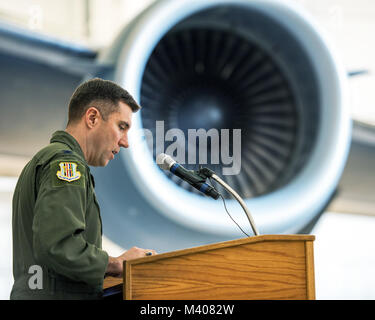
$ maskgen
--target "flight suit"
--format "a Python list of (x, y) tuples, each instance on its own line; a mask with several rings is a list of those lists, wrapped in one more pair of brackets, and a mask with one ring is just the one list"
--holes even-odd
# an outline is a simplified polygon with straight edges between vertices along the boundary
[(13, 269), (14, 283), (11, 293), (11, 299), (94, 299), (101, 298), (103, 281), (108, 262), (108, 254), (102, 250), (102, 225), (99, 206), (96, 199), (94, 188), (94, 181), (89, 168), (79, 144), (70, 134), (64, 131), (58, 131), (53, 134), (49, 145), (38, 152), (24, 168), (18, 180), (13, 197), (13, 215), (12, 219), (13, 235)]

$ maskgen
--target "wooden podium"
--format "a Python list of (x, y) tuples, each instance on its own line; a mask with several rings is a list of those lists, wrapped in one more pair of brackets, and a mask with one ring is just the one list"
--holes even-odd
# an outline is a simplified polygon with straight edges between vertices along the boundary
[(124, 279), (107, 277), (104, 281), (104, 296), (113, 292), (119, 292), (125, 300), (244, 300), (255, 299), (259, 300), (284, 299), (315, 299), (314, 258), (313, 247), (314, 235), (263, 235), (223, 242), (160, 254), (137, 259), (124, 262)]

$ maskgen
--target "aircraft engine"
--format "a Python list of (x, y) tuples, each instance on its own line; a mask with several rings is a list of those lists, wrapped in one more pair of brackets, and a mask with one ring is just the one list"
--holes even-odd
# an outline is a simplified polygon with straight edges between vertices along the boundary
[[(115, 64), (115, 72), (105, 72), (98, 76), (114, 80), (124, 86), (142, 106), (142, 110), (134, 115), (129, 149), (121, 151), (119, 157), (105, 169), (95, 170), (97, 193), (101, 204), (105, 233), (114, 241), (126, 247), (133, 245), (155, 248), (162, 251), (170, 250), (244, 236), (227, 215), (221, 200), (214, 200), (199, 194), (186, 183), (159, 169), (154, 162), (160, 152), (168, 153), (188, 169), (196, 170), (200, 165), (210, 168), (243, 197), (261, 234), (299, 233), (319, 217), (333, 196), (347, 159), (351, 135), (351, 124), (345, 86), (346, 74), (316, 24), (299, 7), (279, 1), (211, 0), (157, 1), (126, 26), (110, 48), (101, 54), (98, 61), (102, 64)], [(227, 207), (233, 218), (243, 229), (252, 234), (245, 214), (237, 202), (218, 185), (213, 184), (226, 199)]]

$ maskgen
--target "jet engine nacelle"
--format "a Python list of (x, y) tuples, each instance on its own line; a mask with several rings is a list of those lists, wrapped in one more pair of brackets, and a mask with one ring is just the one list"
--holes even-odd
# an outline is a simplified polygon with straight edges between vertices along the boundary
[[(176, 150), (196, 151), (197, 161), (189, 164), (187, 153), (184, 166), (196, 170), (199, 164), (210, 167), (244, 198), (261, 234), (298, 233), (321, 214), (326, 207), (334, 193), (346, 161), (351, 137), (351, 124), (346, 93), (346, 74), (317, 26), (304, 11), (294, 5), (278, 1), (236, 0), (168, 0), (156, 2), (144, 11), (123, 30), (109, 50), (99, 56), (99, 63), (116, 65), (115, 71), (99, 75), (114, 80), (126, 88), (144, 108), (134, 116), (129, 149), (121, 151), (119, 158), (106, 169), (95, 170), (106, 234), (124, 247), (132, 244), (167, 250), (242, 236), (237, 227), (226, 214), (222, 203), (195, 193), (188, 185), (161, 171), (155, 164), (155, 157), (173, 143)], [(198, 162), (199, 148), (194, 149), (164, 133), (176, 128), (186, 139), (189, 129), (213, 129), (241, 130), (240, 170), (233, 175), (225, 175), (222, 170), (228, 163), (214, 161), (213, 153), (222, 154), (222, 144), (208, 143), (208, 159), (206, 164)], [(244, 228), (251, 229), (239, 204), (218, 187), (227, 199), (227, 207), (233, 218)], [(234, 145), (229, 138), (229, 149), (234, 158)], [(145, 132), (152, 132), (151, 139), (141, 139)], [(162, 136), (157, 131), (157, 123), (163, 126)]]

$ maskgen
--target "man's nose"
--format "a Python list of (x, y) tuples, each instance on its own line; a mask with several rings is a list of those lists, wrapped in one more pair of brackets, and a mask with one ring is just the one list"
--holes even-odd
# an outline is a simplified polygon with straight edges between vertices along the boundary
[(127, 148), (129, 147), (128, 136), (126, 135), (120, 139), (119, 144), (120, 147)]

